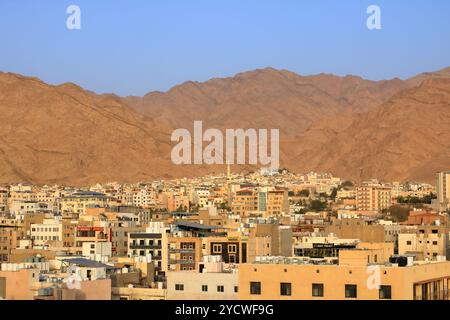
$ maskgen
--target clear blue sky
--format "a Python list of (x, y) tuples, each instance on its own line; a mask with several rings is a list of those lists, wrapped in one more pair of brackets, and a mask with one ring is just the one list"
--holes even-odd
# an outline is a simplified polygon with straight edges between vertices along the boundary
[[(353, 74), (376, 80), (396, 77), (405, 78), (424, 71), (433, 71), (450, 65), (450, 1), (446, 0), (259, 0), (128, 0), (0, 0), (0, 70), (38, 77), (52, 84), (72, 82), (99, 93), (112, 92), (122, 95), (141, 95), (154, 90), (165, 90), (187, 80), (204, 81), (212, 77), (230, 76), (238, 72), (269, 66), (286, 69), (305, 75), (326, 72), (340, 75)], [(380, 5), (382, 12), (382, 31), (369, 31), (366, 26), (366, 9), (371, 4)], [(66, 27), (66, 8), (73, 3), (81, 7), (82, 30), (70, 32)]]

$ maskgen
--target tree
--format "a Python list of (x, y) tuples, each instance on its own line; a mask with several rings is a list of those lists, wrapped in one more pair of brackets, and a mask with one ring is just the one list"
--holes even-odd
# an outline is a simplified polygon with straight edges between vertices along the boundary
[(330, 196), (331, 199), (335, 199), (336, 198), (338, 189), (337, 188), (333, 188)]
[(344, 181), (341, 185), (343, 187), (353, 187), (354, 185), (351, 181), (347, 180), (348, 181)]
[(327, 207), (327, 203), (319, 200), (312, 200), (309, 206), (309, 209), (313, 211), (324, 211)]
[(310, 193), (311, 192), (307, 189), (305, 189), (300, 191), (296, 194), (299, 196), (304, 197), (309, 197)]
[(410, 210), (411, 212), (411, 207), (407, 206), (395, 205), (393, 206), (391, 206), (388, 211), (389, 211), (391, 217), (397, 222), (402, 222), (407, 220), (409, 215)]

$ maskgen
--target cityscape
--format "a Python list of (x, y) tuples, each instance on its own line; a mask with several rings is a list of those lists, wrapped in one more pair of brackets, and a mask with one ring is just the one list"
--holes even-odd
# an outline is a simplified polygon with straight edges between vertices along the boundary
[[(139, 315), (153, 319), (231, 318), (286, 319), (311, 313), (313, 317), (336, 317), (341, 311), (347, 318), (356, 305), (363, 306), (363, 313), (380, 317), (405, 317), (421, 310), (432, 310), (450, 299), (450, 2), (447, 0), (0, 0), (0, 306), (13, 312), (29, 311), (33, 318), (41, 312), (59, 317), (68, 314), (105, 318), (122, 312), (125, 320)], [(432, 301), (432, 309), (422, 304)]]
[(258, 171), (246, 174), (232, 173), (229, 165), (227, 172), (217, 175), (133, 184), (106, 183), (83, 188), (14, 184), (0, 189), (0, 281), (0, 294), (3, 299), (74, 300), (211, 300), (344, 299), (445, 300), (449, 299), (450, 263), (449, 221), (450, 203), (450, 171), (438, 173), (435, 184), (415, 182), (382, 182), (375, 179), (356, 184), (327, 173), (294, 174), (283, 168), (276, 172)]

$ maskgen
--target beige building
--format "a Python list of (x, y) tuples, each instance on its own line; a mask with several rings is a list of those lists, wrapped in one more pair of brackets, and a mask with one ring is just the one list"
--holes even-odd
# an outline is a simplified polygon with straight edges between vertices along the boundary
[(440, 226), (420, 226), (416, 228), (410, 228), (398, 234), (398, 251), (400, 255), (405, 254), (417, 254), (419, 259), (428, 260), (445, 260), (448, 255), (449, 246), (448, 239), (449, 235), (448, 228)]
[(107, 197), (103, 194), (95, 192), (86, 192), (77, 192), (71, 195), (66, 197), (62, 197), (59, 201), (60, 201), (60, 212), (78, 213), (81, 214), (86, 212), (86, 208), (91, 207), (105, 207), (107, 203)]
[(204, 259), (202, 268), (202, 272), (196, 271), (172, 271), (167, 273), (167, 300), (237, 300), (238, 296), (238, 274), (237, 269), (231, 270), (224, 270), (224, 265), (221, 261), (220, 256), (209, 256)]
[(450, 209), (450, 171), (445, 171), (447, 172), (441, 172), (437, 174), (437, 198), (439, 206), (440, 211), (445, 211), (446, 209)]
[(382, 210), (387, 209), (392, 205), (391, 187), (371, 186), (361, 186), (356, 188), (356, 197), (357, 209), (361, 211), (377, 212), (381, 212)]
[(339, 264), (327, 263), (317, 264), (297, 262), (293, 260), (287, 260), (283, 262), (267, 262), (241, 265), (239, 271), (239, 299), (244, 300), (377, 300), (383, 299), (402, 300), (449, 300), (450, 270), (450, 262), (425, 263), (402, 267), (392, 264), (372, 264), (370, 268), (366, 261), (375, 259), (375, 251), (369, 254), (370, 250), (357, 250), (346, 255), (342, 250)]
[(31, 238), (35, 245), (43, 245), (50, 241), (62, 241), (63, 237), (63, 229), (62, 222), (59, 222), (54, 219), (44, 219), (43, 224), (31, 224)]

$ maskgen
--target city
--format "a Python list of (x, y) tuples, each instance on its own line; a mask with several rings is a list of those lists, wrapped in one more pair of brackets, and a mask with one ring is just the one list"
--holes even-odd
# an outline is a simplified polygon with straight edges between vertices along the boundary
[(382, 182), (375, 179), (356, 183), (325, 173), (296, 174), (284, 169), (274, 172), (258, 171), (245, 174), (233, 173), (229, 165), (223, 174), (132, 184), (106, 183), (86, 187), (42, 186), (23, 184), (4, 185), (0, 190), (0, 298), (10, 300), (269, 300), (296, 299), (338, 300), (351, 299), (374, 300), (449, 300), (450, 268), (449, 215), (450, 209), (450, 171), (437, 173), (435, 183), (407, 182)]

